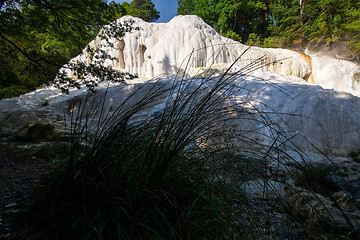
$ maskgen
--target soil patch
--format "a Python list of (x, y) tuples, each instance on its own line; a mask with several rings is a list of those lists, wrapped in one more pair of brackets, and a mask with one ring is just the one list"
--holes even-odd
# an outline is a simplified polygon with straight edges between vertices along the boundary
[(35, 157), (24, 155), (18, 149), (10, 147), (0, 147), (0, 226), (0, 239), (26, 239), (29, 234), (29, 227), (26, 219), (22, 213), (29, 205), (41, 176), (50, 170), (49, 165), (44, 161)]

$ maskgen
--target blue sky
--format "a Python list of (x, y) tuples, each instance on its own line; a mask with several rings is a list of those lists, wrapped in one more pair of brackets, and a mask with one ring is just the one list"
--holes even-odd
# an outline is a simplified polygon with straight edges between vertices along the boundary
[[(160, 18), (155, 22), (167, 22), (177, 15), (177, 9), (178, 3), (177, 5), (177, 0), (153, 0), (151, 1), (155, 4), (155, 8), (159, 11), (160, 11)], [(114, 1), (120, 3), (125, 2), (129, 2), (129, 3), (133, 0), (116, 0)]]

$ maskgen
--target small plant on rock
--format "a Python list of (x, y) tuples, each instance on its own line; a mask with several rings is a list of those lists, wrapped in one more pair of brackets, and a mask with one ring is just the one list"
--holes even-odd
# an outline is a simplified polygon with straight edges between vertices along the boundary
[(30, 140), (52, 140), (56, 137), (55, 126), (51, 124), (47, 123), (48, 124), (39, 123), (35, 123), (28, 128), (26, 132), (26, 138)]
[(340, 190), (340, 187), (332, 180), (331, 175), (334, 170), (332, 166), (328, 164), (322, 163), (307, 163), (300, 166), (298, 170), (295, 174), (295, 184), (298, 186), (303, 187), (309, 190), (319, 193), (327, 195), (331, 194)]
[(360, 162), (360, 151), (352, 151), (351, 153), (350, 151), (349, 157), (350, 157), (356, 162)]

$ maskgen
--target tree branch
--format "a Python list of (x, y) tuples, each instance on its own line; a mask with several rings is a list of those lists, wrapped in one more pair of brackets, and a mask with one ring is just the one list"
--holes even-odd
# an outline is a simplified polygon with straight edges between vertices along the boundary
[(63, 66), (52, 62), (51, 62), (44, 58), (35, 59), (30, 56), (29, 54), (18, 46), (17, 45), (17, 44), (12, 41), (4, 36), (3, 34), (0, 34), (0, 37), (15, 48), (17, 50), (30, 61), (30, 62), (39, 66), (41, 66), (39, 62), (42, 61), (48, 64), (54, 66), (61, 67)]

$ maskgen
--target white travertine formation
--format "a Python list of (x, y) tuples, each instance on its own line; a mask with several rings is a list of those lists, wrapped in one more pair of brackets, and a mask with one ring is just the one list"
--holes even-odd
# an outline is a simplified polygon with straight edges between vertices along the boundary
[[(354, 78), (354, 74), (359, 73), (360, 69), (356, 64), (346, 61), (314, 56), (309, 56), (290, 50), (269, 48), (249, 47), (240, 43), (224, 37), (219, 34), (199, 17), (191, 15), (192, 16), (177, 16), (167, 23), (147, 23), (140, 19), (129, 16), (122, 17), (115, 22), (118, 26), (126, 22), (133, 21), (132, 27), (137, 28), (125, 34), (124, 38), (118, 39), (104, 36), (104, 30), (89, 44), (90, 49), (105, 51), (114, 59), (107, 59), (103, 64), (132, 74), (136, 74), (141, 78), (151, 78), (162, 75), (176, 74), (180, 70), (184, 70), (188, 73), (196, 74), (196, 68), (214, 68), (228, 66), (240, 57), (233, 69), (237, 70), (245, 68), (255, 61), (257, 64), (252, 66), (261, 70), (299, 77), (311, 83), (315, 83), (326, 88), (349, 92), (360, 97), (359, 83)], [(102, 52), (90, 52), (85, 49), (82, 54), (72, 60), (90, 63), (96, 61), (96, 55)]]
[(344, 60), (330, 58), (325, 56), (321, 56), (311, 55), (313, 72), (313, 76), (315, 84), (319, 85), (324, 88), (329, 89), (334, 89), (340, 91), (348, 92), (352, 94), (360, 97), (360, 69), (358, 65), (352, 62)]
[[(277, 145), (299, 148), (303, 151), (317, 153), (322, 152), (328, 154), (345, 155), (352, 151), (360, 149), (360, 98), (348, 93), (325, 89), (311, 84), (304, 84), (302, 79), (269, 72), (257, 71), (250, 77), (237, 77), (233, 78), (234, 89), (226, 101), (231, 105), (246, 109), (244, 117), (235, 118), (232, 126), (240, 136), (244, 136), (246, 140), (269, 146), (273, 145), (275, 140)], [(127, 102), (128, 106), (135, 105), (148, 90), (154, 91), (155, 82), (145, 83), (141, 80), (125, 84), (112, 84), (107, 91), (106, 83), (99, 87), (96, 94), (91, 94), (91, 100), (84, 101), (85, 97), (87, 93), (86, 88), (72, 90), (69, 95), (62, 94), (56, 89), (40, 89), (17, 98), (5, 99), (0, 101), (0, 120), (3, 124), (16, 130), (31, 122), (52, 122), (65, 117), (69, 123), (71, 110), (79, 101), (91, 103), (94, 98), (101, 98), (106, 91), (107, 95), (106, 109), (114, 109), (118, 106), (137, 89), (143, 89)], [(155, 101), (133, 121), (140, 121), (149, 117), (153, 117), (164, 109), (164, 101)], [(156, 84), (171, 88), (172, 84), (167, 77), (161, 77)], [(239, 138), (234, 142), (238, 145), (253, 148), (255, 144), (247, 144)], [(204, 79), (193, 79), (193, 88), (189, 87), (187, 91), (192, 91)], [(38, 107), (45, 101), (49, 104), (44, 107)], [(227, 140), (218, 139), (217, 144)], [(235, 116), (229, 115), (230, 120)], [(219, 126), (220, 130), (225, 126)], [(216, 77), (211, 81), (216, 81)]]
[[(359, 95), (359, 67), (353, 63), (315, 56), (309, 56), (288, 50), (280, 49), (265, 49), (254, 47), (249, 48), (242, 44), (221, 36), (213, 29), (196, 16), (179, 16), (166, 23), (147, 23), (137, 18), (127, 16), (116, 21), (120, 23), (129, 20), (134, 20), (133, 26), (140, 28), (127, 34), (120, 40), (113, 38), (105, 39), (101, 37), (102, 33), (89, 44), (90, 48), (105, 51), (114, 58), (106, 60), (104, 64), (128, 72), (139, 75), (140, 79), (131, 80), (124, 84), (111, 84), (107, 92), (107, 109), (115, 108), (137, 89), (152, 89), (153, 83), (143, 83), (154, 76), (166, 75), (159, 78), (160, 83), (170, 88), (169, 78), (180, 70), (184, 70), (191, 75), (196, 76), (193, 80), (195, 85), (203, 81), (202, 77), (213, 72), (222, 72), (241, 55), (241, 57), (231, 69), (251, 74), (239, 74), (233, 77), (234, 89), (227, 100), (231, 104), (246, 108), (252, 118), (243, 118), (243, 121), (234, 123), (235, 129), (249, 140), (270, 145), (274, 144), (274, 139), (279, 139), (280, 146), (284, 143), (295, 146), (304, 151), (345, 155), (352, 151), (360, 149), (360, 98), (353, 95)], [(73, 103), (86, 96), (86, 87), (80, 89), (71, 90), (69, 95), (62, 95), (58, 89), (40, 89), (17, 98), (0, 100), (0, 121), (14, 131), (31, 122), (53, 122), (64, 117), (69, 121), (69, 112)], [(159, 100), (142, 113), (142, 117), (152, 117), (163, 110), (165, 104)], [(85, 51), (73, 60), (86, 63), (95, 62), (97, 53)], [(105, 92), (106, 84), (91, 97), (95, 98)], [(140, 92), (129, 104), (134, 104), (142, 97)], [(337, 89), (345, 92), (324, 89), (320, 86)], [(44, 107), (39, 107), (45, 100), (48, 105)], [(261, 118), (265, 116), (270, 117), (264, 122)], [(257, 65), (250, 64), (259, 59)], [(309, 84), (313, 81), (321, 86)], [(279, 133), (282, 138), (276, 138)], [(239, 139), (238, 144), (243, 144)]]
[[(129, 16), (126, 16), (116, 21), (120, 24), (129, 21), (134, 21), (132, 26), (137, 29), (125, 34), (125, 36), (120, 40), (113, 38), (104, 39), (102, 31), (88, 46), (92, 49), (106, 51), (113, 59), (106, 60), (104, 64), (133, 74), (137, 74), (142, 78), (151, 78), (162, 75), (175, 74), (181, 69), (189, 72), (194, 68), (204, 67), (207, 68), (214, 65), (229, 64), (233, 63), (240, 55), (241, 57), (236, 63), (237, 69), (245, 66), (259, 59), (258, 63), (255, 67), (267, 71), (277, 72), (283, 74), (297, 76), (307, 80), (311, 72), (311, 68), (307, 62), (300, 54), (293, 51), (282, 49), (264, 49), (256, 47), (249, 48), (245, 45), (222, 36), (200, 18), (196, 16), (180, 16), (174, 17), (169, 23), (149, 23), (145, 22), (140, 19)], [(89, 62), (95, 61), (97, 53), (93, 54), (85, 49), (82, 54), (72, 60), (91, 63)]]

